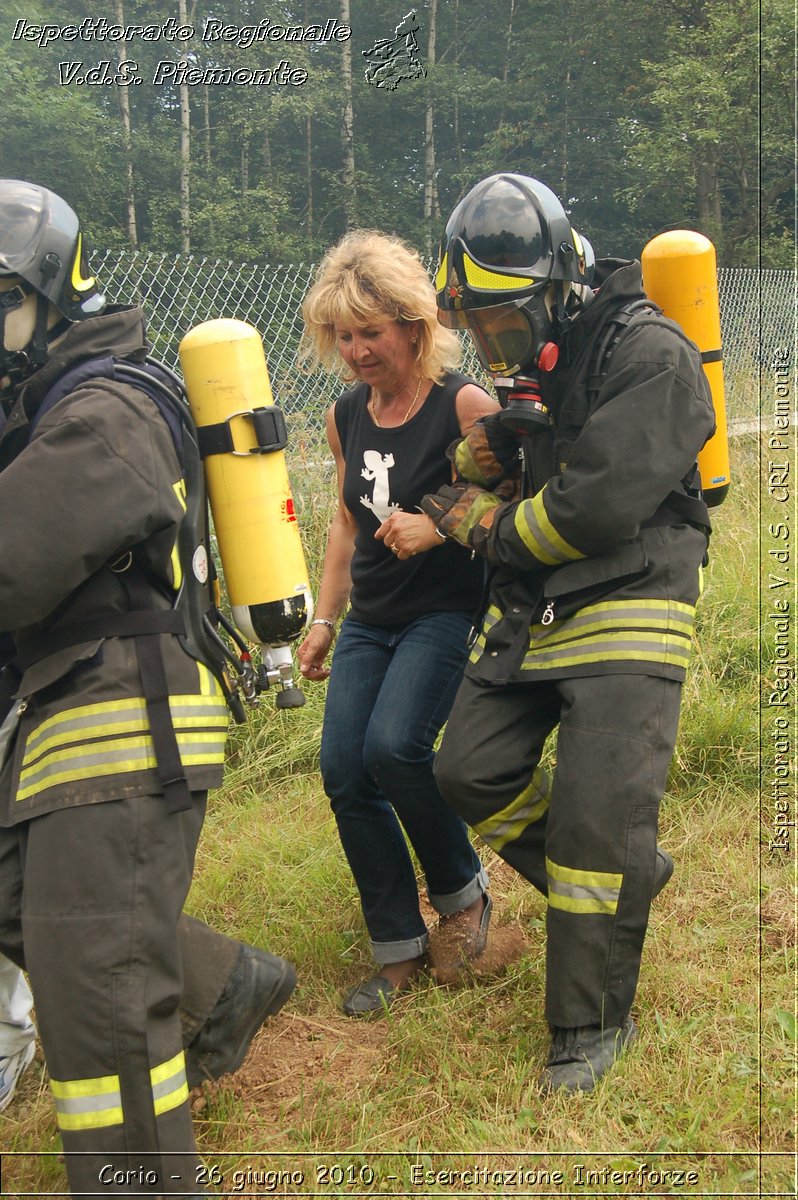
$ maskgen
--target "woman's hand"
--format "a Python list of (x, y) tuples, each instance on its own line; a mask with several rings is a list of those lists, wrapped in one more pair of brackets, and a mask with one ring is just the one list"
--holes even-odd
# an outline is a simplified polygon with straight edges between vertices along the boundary
[(383, 540), (386, 546), (401, 560), (405, 560), (420, 552), (426, 551), (443, 543), (437, 532), (434, 523), (426, 514), (418, 514), (399, 511), (393, 513), (379, 527), (375, 533), (375, 538)]
[(300, 666), (300, 671), (303, 677), (309, 680), (321, 681), (329, 677), (330, 671), (324, 664), (332, 644), (334, 633), (327, 625), (319, 624), (311, 626), (305, 638), (299, 646), (296, 653)]

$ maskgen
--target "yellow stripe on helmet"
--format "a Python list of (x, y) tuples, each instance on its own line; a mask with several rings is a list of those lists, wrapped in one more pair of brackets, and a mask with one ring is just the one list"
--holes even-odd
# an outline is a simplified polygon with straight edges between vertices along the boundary
[(493, 271), (478, 264), (465, 253), (463, 253), (463, 264), (467, 284), (471, 287), (493, 290), (525, 290), (538, 281), (531, 277), (513, 276)]
[(84, 277), (81, 272), (82, 252), (82, 234), (78, 233), (75, 256), (73, 262), (71, 274), (71, 282), (74, 289), (78, 292), (89, 291), (95, 287), (95, 280), (93, 276), (88, 277)]

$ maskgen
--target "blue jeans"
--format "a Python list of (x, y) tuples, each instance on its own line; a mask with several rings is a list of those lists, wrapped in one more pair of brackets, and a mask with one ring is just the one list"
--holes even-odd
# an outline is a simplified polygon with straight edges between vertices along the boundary
[(345, 618), (338, 638), (328, 687), (321, 747), (321, 774), (337, 823), (341, 841), (358, 889), (375, 959), (380, 965), (402, 961), (423, 954), (429, 937), (420, 910), (414, 867), (402, 832), (404, 828), (425, 875), (430, 903), (441, 915), (457, 912), (475, 901), (488, 887), (487, 875), (469, 841), (466, 827), (442, 798), (433, 777), (434, 742), (449, 713), (466, 661), (470, 619), (463, 613), (432, 613), (399, 628), (387, 630)]

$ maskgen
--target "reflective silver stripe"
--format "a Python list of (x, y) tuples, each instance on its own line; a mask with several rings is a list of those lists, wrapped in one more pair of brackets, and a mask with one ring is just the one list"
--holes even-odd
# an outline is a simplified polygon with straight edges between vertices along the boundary
[(540, 820), (548, 810), (550, 793), (550, 780), (547, 772), (538, 767), (534, 772), (529, 785), (505, 808), (474, 827), (479, 836), (498, 853), (508, 842), (516, 840), (528, 826)]
[(609, 913), (614, 913), (617, 907), (618, 893), (616, 889), (582, 888), (572, 885), (567, 885), (557, 881), (549, 880), (549, 903), (556, 907), (563, 907), (573, 910), (573, 906), (557, 903), (560, 898), (585, 902), (582, 911), (605, 911)]
[(532, 636), (535, 642), (546, 641), (550, 646), (567, 640), (575, 630), (580, 634), (605, 630), (624, 629), (661, 630), (663, 634), (671, 633), (677, 636), (690, 636), (694, 623), (695, 607), (666, 601), (646, 601), (634, 603), (623, 601), (611, 601), (602, 604), (585, 607), (569, 618), (554, 622), (547, 627), (537, 622), (532, 628)]
[(94, 1079), (67, 1081), (51, 1080), (51, 1089), (54, 1097), (59, 1128), (66, 1130), (82, 1130), (108, 1127), (123, 1123), (123, 1112), (118, 1075)]
[(618, 873), (587, 871), (564, 867), (546, 858), (548, 885), (548, 902), (551, 907), (576, 914), (596, 914), (613, 915), (616, 910), (624, 875)]
[[(549, 627), (538, 623), (531, 627), (529, 643), (521, 669), (525, 671), (545, 670), (606, 661), (647, 661), (685, 668), (691, 655), (695, 606), (668, 599), (607, 601), (580, 609), (571, 617), (554, 621)], [(470, 662), (477, 663), (486, 649), (486, 633), (504, 618), (499, 609), (492, 605), (484, 618), (482, 630), (471, 651)]]
[(155, 1115), (174, 1109), (184, 1102), (188, 1096), (184, 1054), (182, 1050), (176, 1056), (150, 1071)]
[[(133, 772), (155, 767), (156, 761), (151, 738), (147, 736), (106, 741), (91, 747), (79, 746), (45, 755), (37, 765), (22, 772), (16, 798), (18, 802), (57, 784), (88, 778)], [(177, 740), (184, 766), (214, 764), (223, 763), (226, 734), (226, 726), (217, 733), (178, 733)]]
[(544, 500), (545, 487), (531, 499), (522, 501), (517, 507), (514, 519), (515, 529), (526, 548), (540, 561), (548, 565), (556, 565), (581, 559), (585, 557), (583, 553), (572, 546), (561, 536), (552, 523), (546, 511)]
[[(54, 746), (77, 740), (75, 734), (90, 734), (93, 738), (116, 735), (125, 732), (146, 732), (148, 728), (145, 698), (134, 697), (129, 699), (111, 701), (65, 710), (50, 717), (27, 738), (23, 767), (38, 754)], [(170, 709), (176, 726), (186, 727), (206, 725), (214, 726), (228, 717), (226, 706), (217, 696), (175, 696), (170, 699)]]
[(502, 619), (502, 614), (496, 605), (491, 605), (487, 610), (483, 619), (481, 631), (475, 641), (471, 651), (470, 658), (470, 662), (476, 662), (484, 651), (487, 632)]
[(614, 635), (609, 632), (599, 637), (585, 637), (551, 649), (543, 649), (538, 645), (531, 646), (524, 657), (523, 669), (545, 668), (560, 665), (618, 660), (645, 661), (670, 664), (683, 667), (688, 663), (692, 649), (690, 641), (675, 635), (671, 637), (660, 637), (624, 630)]

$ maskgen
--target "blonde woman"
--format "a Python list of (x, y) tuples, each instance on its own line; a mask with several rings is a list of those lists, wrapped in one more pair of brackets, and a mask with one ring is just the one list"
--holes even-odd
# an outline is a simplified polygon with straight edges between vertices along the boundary
[[(423, 495), (452, 480), (446, 448), (498, 405), (478, 386), (455, 370), (461, 349), (456, 335), (438, 325), (434, 288), (417, 254), (396, 238), (363, 230), (350, 233), (325, 256), (304, 306), (306, 357), (329, 367), (342, 365), (350, 388), (330, 407), (326, 431), (337, 468), (339, 501), (330, 529), (315, 619), (298, 653), (305, 679), (329, 679), (321, 751), (321, 773), (358, 891), (378, 973), (355, 986), (344, 999), (344, 1012), (354, 1017), (381, 1011), (409, 986), (424, 964), (428, 937), (404, 830), (424, 874), (429, 900), (459, 947), (458, 962), (474, 958), (484, 950), (491, 910), (486, 873), (468, 840), (465, 827), (444, 802), (433, 779), (434, 742), (447, 717), (466, 662), (468, 634), (483, 591), (482, 568), (460, 547), (443, 539), (418, 507)], [(348, 607), (330, 668), (326, 664), (338, 622)]]

